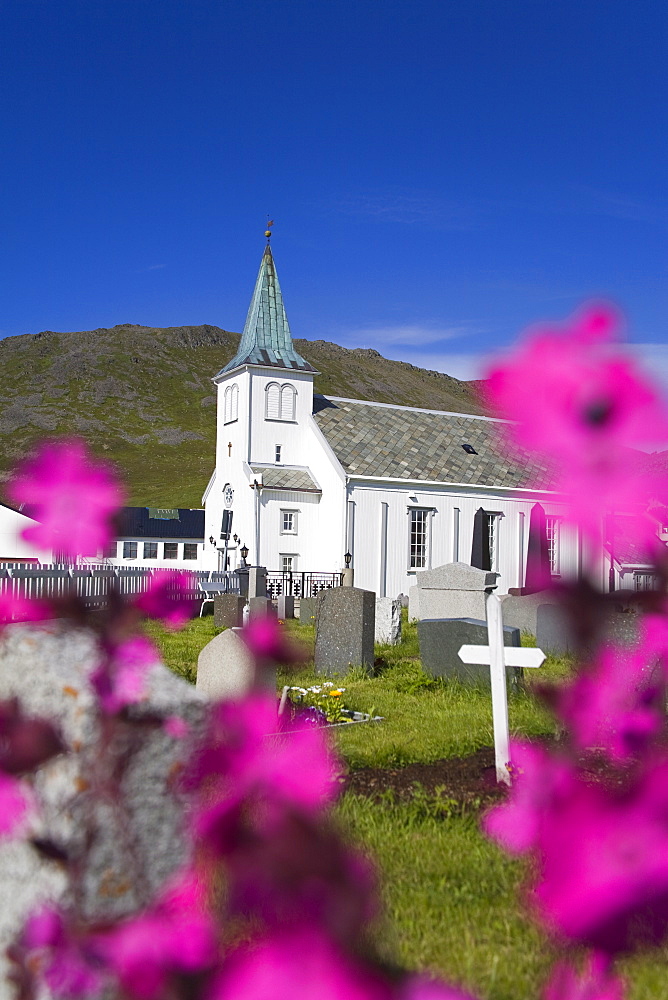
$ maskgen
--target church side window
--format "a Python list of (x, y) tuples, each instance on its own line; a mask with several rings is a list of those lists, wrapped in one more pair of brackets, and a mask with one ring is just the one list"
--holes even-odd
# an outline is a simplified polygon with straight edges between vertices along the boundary
[(279, 383), (271, 383), (265, 388), (266, 400), (265, 413), (266, 419), (281, 419), (280, 414), (281, 395)]
[(546, 516), (546, 530), (548, 546), (549, 562), (551, 574), (559, 574), (560, 570), (560, 541), (559, 537), (560, 533), (560, 521), (558, 517), (554, 516)]
[(427, 567), (428, 534), (428, 516), (429, 512), (427, 509), (411, 508), (409, 512), (410, 517), (409, 556), (409, 569), (423, 569)]
[(490, 560), (490, 569), (495, 572), (498, 571), (499, 557), (498, 537), (500, 521), (502, 515), (498, 512), (485, 512), (485, 517), (488, 535), (488, 539)]
[(238, 420), (238, 385), (234, 384), (225, 388), (224, 399), (224, 423), (230, 423)]
[(271, 420), (292, 421), (296, 420), (296, 389), (288, 383), (281, 385), (275, 381), (267, 385), (265, 392), (266, 399), (265, 406), (265, 418)]

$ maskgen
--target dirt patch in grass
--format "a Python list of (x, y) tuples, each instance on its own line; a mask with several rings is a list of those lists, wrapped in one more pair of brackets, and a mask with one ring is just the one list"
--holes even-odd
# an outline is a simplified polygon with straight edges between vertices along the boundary
[[(484, 808), (504, 798), (507, 790), (505, 786), (497, 784), (494, 751), (492, 747), (483, 747), (470, 756), (444, 759), (429, 763), (417, 763), (395, 768), (363, 768), (349, 772), (344, 780), (345, 790), (377, 800), (389, 792), (396, 801), (409, 801), (417, 796), (435, 796), (463, 807)], [(614, 767), (601, 751), (594, 750), (577, 755), (577, 761), (583, 781), (604, 784), (612, 791), (623, 792), (629, 781), (633, 779), (634, 769), (632, 765), (625, 767)], [(544, 746), (554, 746), (555, 740), (550, 737), (544, 737), (536, 741)], [(663, 749), (668, 750), (668, 742)]]
[(417, 788), (430, 795), (435, 795), (438, 788), (440, 797), (453, 800), (462, 805), (485, 806), (500, 800), (505, 791), (497, 785), (493, 748), (486, 747), (467, 757), (445, 759), (429, 763), (416, 763), (398, 768), (363, 768), (349, 772), (345, 780), (345, 788), (353, 793), (378, 799), (389, 791), (397, 800), (405, 801), (414, 797)]

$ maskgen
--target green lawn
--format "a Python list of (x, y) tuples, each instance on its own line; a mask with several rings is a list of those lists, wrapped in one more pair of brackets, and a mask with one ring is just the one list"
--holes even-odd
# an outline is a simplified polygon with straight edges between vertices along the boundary
[[(479, 832), (479, 816), (451, 814), (446, 805), (419, 793), (412, 802), (372, 801), (347, 792), (336, 807), (344, 834), (375, 859), (381, 878), (385, 914), (377, 933), (378, 948), (389, 958), (410, 969), (431, 970), (489, 1000), (538, 1000), (555, 953), (549, 941), (528, 918), (521, 901), (521, 886), (526, 873), (525, 862), (508, 858)], [(332, 731), (347, 767), (396, 765), (462, 755), (492, 744), (490, 694), (432, 680), (425, 675), (419, 663), (416, 626), (404, 622), (403, 642), (395, 647), (376, 647), (376, 654), (385, 660), (374, 678), (358, 668), (338, 679), (349, 707), (385, 716), (382, 723), (343, 727)], [(217, 633), (211, 616), (191, 622), (181, 633), (166, 632), (155, 624), (148, 626), (169, 667), (193, 682), (198, 651)], [(509, 698), (510, 729), (521, 735), (532, 736), (555, 732), (554, 722), (531, 694), (531, 683), (539, 672), (531, 671), (526, 690)], [(624, 966), (631, 984), (629, 1000), (664, 997), (666, 952), (636, 958)], [(296, 672), (280, 671), (278, 685), (298, 683), (304, 686), (318, 681), (311, 664)], [(572, 665), (565, 659), (549, 658), (539, 671), (543, 679), (566, 677)], [(289, 621), (288, 632), (312, 648), (315, 630)]]

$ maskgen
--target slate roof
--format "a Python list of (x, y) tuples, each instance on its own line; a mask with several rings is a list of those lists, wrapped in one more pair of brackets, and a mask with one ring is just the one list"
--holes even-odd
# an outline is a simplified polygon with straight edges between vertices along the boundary
[(253, 465), (252, 470), (255, 475), (262, 475), (262, 483), (265, 487), (278, 490), (284, 490), (322, 493), (318, 485), (306, 469), (274, 466), (265, 466)]
[(143, 507), (124, 507), (119, 512), (116, 519), (116, 538), (189, 538), (203, 540), (205, 527), (204, 518), (205, 510), (193, 509), (178, 509), (178, 519), (165, 520), (149, 517), (149, 508)]
[(317, 372), (294, 348), (277, 274), (270, 247), (267, 245), (263, 255), (253, 295), (238, 350), (233, 359), (219, 372), (217, 377), (245, 364), (268, 366), (311, 372)]
[[(503, 422), (477, 416), (373, 403), (332, 397), (314, 396), (314, 417), (345, 471), (351, 475), (517, 488), (551, 488), (552, 479), (545, 465), (513, 446), (505, 439)], [(468, 454), (462, 446), (471, 445), (476, 454)]]

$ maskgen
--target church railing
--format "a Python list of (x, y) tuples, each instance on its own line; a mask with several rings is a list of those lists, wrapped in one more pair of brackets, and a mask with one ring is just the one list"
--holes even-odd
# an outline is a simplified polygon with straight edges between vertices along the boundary
[(267, 593), (272, 600), (282, 596), (290, 596), (298, 598), (316, 597), (322, 590), (340, 586), (342, 582), (342, 573), (338, 573), (313, 571), (309, 572), (279, 571), (267, 571), (266, 578)]

